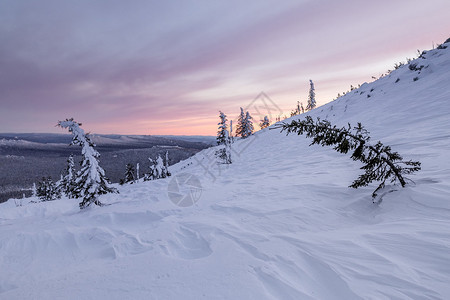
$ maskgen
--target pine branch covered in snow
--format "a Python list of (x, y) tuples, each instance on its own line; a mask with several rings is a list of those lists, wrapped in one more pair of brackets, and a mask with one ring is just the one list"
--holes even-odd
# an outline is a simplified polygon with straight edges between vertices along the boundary
[(374, 145), (369, 144), (370, 139), (369, 132), (359, 123), (353, 129), (349, 123), (347, 127), (338, 128), (326, 120), (321, 120), (318, 118), (316, 122), (308, 115), (305, 120), (294, 120), (290, 124), (284, 123), (280, 126), (287, 134), (296, 133), (299, 135), (306, 134), (306, 137), (314, 139), (310, 145), (317, 144), (323, 146), (334, 146), (335, 151), (346, 154), (349, 151), (353, 151), (351, 157), (354, 161), (358, 160), (364, 163), (362, 169), (366, 172), (359, 176), (349, 187), (356, 188), (369, 185), (372, 181), (377, 181), (381, 182), (372, 194), (373, 199), (377, 196), (377, 192), (385, 186), (386, 181), (393, 183), (399, 182), (402, 187), (406, 186), (406, 181), (404, 175), (410, 174), (420, 170), (421, 163), (417, 161), (404, 161), (401, 155), (396, 152), (392, 152), (390, 146), (385, 146), (379, 141)]
[(82, 151), (83, 159), (81, 163), (81, 169), (78, 173), (75, 182), (76, 186), (75, 191), (76, 194), (83, 198), (82, 202), (79, 204), (81, 209), (85, 208), (92, 204), (102, 206), (102, 203), (98, 199), (98, 195), (109, 193), (118, 193), (117, 189), (111, 187), (103, 169), (99, 166), (98, 158), (100, 155), (93, 147), (95, 146), (90, 139), (88, 134), (85, 134), (84, 130), (80, 128), (82, 124), (75, 121), (71, 118), (63, 121), (59, 121), (57, 125), (62, 128), (67, 128), (73, 135), (71, 145), (78, 145), (82, 147)]

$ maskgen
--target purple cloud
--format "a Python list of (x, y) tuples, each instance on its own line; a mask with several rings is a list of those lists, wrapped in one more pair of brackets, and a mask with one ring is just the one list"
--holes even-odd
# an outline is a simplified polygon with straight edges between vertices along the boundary
[[(450, 21), (445, 14), (450, 8), (448, 1), (438, 1), (425, 7), (418, 2), (386, 0), (362, 4), (358, 1), (289, 1), (281, 3), (275, 1), (217, 2), (209, 1), (202, 4), (188, 1), (155, 2), (147, 1), (86, 1), (66, 2), (46, 0), (37, 2), (24, 2), (7, 0), (0, 3), (0, 131), (25, 132), (35, 131), (50, 132), (57, 130), (53, 126), (57, 120), (72, 116), (85, 124), (87, 130), (98, 133), (215, 134), (218, 109), (232, 115), (262, 91), (267, 92), (288, 113), (302, 96), (307, 94), (309, 78), (315, 80), (319, 104), (329, 102), (337, 93), (383, 72), (404, 55), (413, 56), (416, 48), (429, 48), (432, 41), (439, 42), (449, 37), (439, 29), (450, 28)], [(374, 66), (393, 58), (391, 65)]]

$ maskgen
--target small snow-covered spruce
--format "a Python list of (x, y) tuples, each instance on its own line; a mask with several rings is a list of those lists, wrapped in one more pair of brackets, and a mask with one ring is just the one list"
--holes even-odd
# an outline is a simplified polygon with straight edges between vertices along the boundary
[(36, 185), (37, 184), (33, 183), (32, 188), (32, 197), (37, 197), (37, 190)]
[(232, 163), (231, 154), (231, 148), (232, 140), (230, 136), (229, 135), (228, 130), (224, 129), (224, 143), (220, 145), (219, 144), (219, 149), (215, 151), (215, 156), (219, 159), (219, 163), (226, 164), (230, 164)]
[(310, 88), (309, 92), (308, 101), (307, 105), (306, 110), (311, 110), (315, 108), (316, 107), (315, 92), (314, 84), (312, 80), (310, 80)]
[(164, 178), (168, 177), (167, 176), (165, 168), (164, 162), (160, 155), (159, 154), (157, 158), (155, 161), (155, 175), (156, 179)]
[(227, 116), (221, 111), (219, 111), (219, 115), (220, 121), (218, 124), (219, 125), (218, 128), (217, 136), (216, 141), (217, 139), (217, 145), (220, 145), (225, 143), (225, 131), (226, 131), (228, 127), (227, 122)]
[(118, 193), (117, 189), (111, 187), (103, 169), (99, 166), (98, 157), (101, 155), (94, 149), (94, 145), (90, 139), (89, 135), (85, 134), (84, 130), (80, 128), (82, 124), (75, 121), (71, 118), (63, 121), (59, 121), (57, 125), (62, 128), (67, 128), (73, 135), (71, 145), (78, 145), (82, 147), (83, 160), (81, 162), (81, 170), (77, 173), (75, 193), (84, 199), (79, 204), (80, 208), (83, 209), (93, 204), (100, 206), (104, 205), (98, 200), (98, 195), (109, 193)]
[(165, 169), (165, 173), (166, 177), (172, 176), (171, 175), (171, 173), (169, 171), (169, 155), (168, 151), (166, 151), (164, 163)]
[(76, 187), (76, 182), (75, 184), (76, 176), (75, 165), (73, 155), (71, 154), (68, 159), (67, 161), (67, 165), (65, 173), (60, 183), (60, 187), (62, 192), (69, 198), (78, 198), (78, 196), (76, 192), (75, 193)]
[(242, 119), (241, 117), (243, 114), (243, 110), (241, 107), (241, 114), (238, 120), (238, 125), (236, 130), (236, 134), (237, 136), (241, 136), (242, 138), (246, 138), (253, 134), (254, 129), (253, 125), (252, 118), (248, 111), (246, 112), (244, 117)]
[(137, 163), (136, 168), (136, 180), (139, 181), (140, 177), (140, 167), (139, 163)]
[(262, 128), (260, 129), (268, 128), (266, 127), (270, 126), (270, 120), (269, 122), (268, 116), (265, 116), (263, 120), (259, 121), (262, 122), (258, 125)]
[(148, 181), (153, 180), (155, 179), (154, 174), (154, 165), (155, 165), (154, 161), (150, 158), (148, 158), (150, 162), (149, 171), (150, 172), (145, 173), (144, 176), (144, 181)]
[(236, 127), (235, 134), (237, 137), (241, 136), (242, 138), (244, 130), (245, 115), (242, 106), (240, 109), (240, 114), (238, 118)]
[(157, 179), (165, 178), (171, 175), (168, 170), (166, 164), (159, 154), (158, 157), (154, 160), (150, 158), (149, 157), (150, 164), (149, 173), (145, 174), (144, 179), (144, 181), (154, 180)]
[(128, 163), (126, 166), (125, 178), (121, 180), (121, 184), (128, 183), (133, 184), (135, 181), (135, 172), (134, 168), (132, 164)]
[(37, 191), (36, 189), (36, 194), (42, 202), (43, 201), (50, 201), (58, 199), (62, 198), (61, 197), (61, 192), (60, 190), (50, 177), (43, 177), (41, 181), (38, 184)]
[(281, 132), (286, 131), (287, 134), (296, 133), (299, 135), (306, 134), (306, 137), (314, 139), (310, 145), (317, 144), (323, 146), (334, 146), (335, 151), (346, 154), (349, 151), (353, 151), (351, 158), (363, 162), (364, 166), (360, 168), (366, 172), (359, 176), (349, 187), (356, 188), (366, 186), (373, 181), (380, 182), (379, 186), (375, 189), (372, 195), (374, 203), (378, 192), (385, 187), (386, 180), (394, 183), (399, 182), (403, 188), (406, 184), (406, 178), (403, 176), (420, 170), (421, 163), (417, 161), (403, 161), (401, 154), (391, 151), (391, 146), (385, 146), (379, 141), (374, 145), (369, 144), (370, 139), (369, 132), (359, 123), (353, 129), (349, 123), (347, 127), (338, 128), (326, 120), (321, 120), (318, 118), (316, 122), (308, 115), (305, 120), (294, 120), (290, 124), (284, 123), (276, 128), (282, 128)]

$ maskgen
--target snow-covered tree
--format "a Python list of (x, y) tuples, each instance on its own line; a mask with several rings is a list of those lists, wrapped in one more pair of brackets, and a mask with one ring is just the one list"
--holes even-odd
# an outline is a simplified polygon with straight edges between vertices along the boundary
[(149, 173), (145, 174), (144, 179), (144, 181), (153, 180), (163, 178), (165, 178), (171, 175), (168, 170), (168, 153), (166, 153), (166, 161), (163, 160), (160, 155), (154, 160), (150, 158), (149, 157), (150, 164)]
[(159, 154), (157, 158), (155, 161), (154, 169), (155, 171), (155, 175), (156, 179), (165, 178), (165, 168), (163, 160)]
[(60, 182), (60, 187), (62, 192), (69, 198), (77, 198), (78, 196), (75, 191), (76, 189), (76, 182), (75, 184), (76, 176), (75, 165), (73, 157), (73, 155), (70, 155), (67, 161), (67, 166), (65, 172), (65, 174)]
[(135, 172), (134, 168), (132, 164), (128, 163), (126, 166), (125, 178), (122, 181), (121, 179), (121, 183), (129, 183), (131, 184), (135, 182)]
[(246, 138), (252, 134), (254, 129), (253, 126), (252, 118), (249, 113), (248, 111), (244, 114), (243, 108), (241, 106), (241, 112), (238, 118), (238, 122), (236, 130), (236, 136), (239, 136), (243, 138)]
[(314, 84), (312, 80), (310, 80), (310, 88), (309, 92), (308, 101), (307, 105), (306, 110), (311, 110), (315, 108), (316, 107), (315, 92)]
[(83, 160), (81, 162), (81, 169), (77, 174), (75, 182), (76, 186), (75, 191), (83, 200), (79, 205), (82, 210), (92, 204), (102, 206), (102, 204), (98, 198), (99, 195), (110, 193), (118, 193), (117, 189), (113, 188), (106, 177), (104, 170), (100, 167), (98, 159), (100, 155), (94, 148), (94, 144), (90, 139), (89, 135), (80, 127), (82, 124), (75, 121), (71, 118), (63, 121), (59, 121), (57, 125), (63, 128), (67, 128), (73, 135), (71, 145), (79, 145), (82, 149)]
[(36, 189), (36, 194), (42, 202), (43, 201), (49, 201), (59, 199), (61, 198), (61, 192), (60, 190), (50, 177), (43, 177), (41, 181), (38, 184), (37, 191)]
[(244, 127), (243, 123), (244, 125), (245, 118), (245, 114), (242, 107), (240, 109), (240, 114), (237, 121), (237, 125), (236, 127), (235, 134), (236, 136), (240, 136), (242, 137)]
[(263, 120), (259, 121), (262, 122), (258, 125), (262, 128), (260, 129), (268, 128), (266, 127), (270, 126), (270, 120), (269, 122), (268, 116), (265, 116)]
[(225, 131), (226, 131), (228, 127), (227, 122), (227, 117), (221, 110), (219, 115), (220, 121), (218, 124), (217, 140), (217, 144), (220, 145), (225, 143)]
[(136, 180), (138, 181), (140, 178), (140, 172), (139, 174), (140, 170), (140, 166), (139, 163), (137, 163), (136, 168)]
[(165, 169), (166, 178), (167, 177), (171, 176), (171, 173), (169, 171), (169, 155), (168, 151), (166, 151), (164, 163)]
[(220, 160), (220, 163), (229, 164), (233, 163), (232, 162), (231, 155), (231, 147), (232, 141), (231, 137), (230, 137), (227, 129), (225, 129), (224, 132), (224, 143), (219, 145), (219, 149), (215, 152), (216, 157)]
[(372, 194), (374, 202), (380, 202), (382, 195), (378, 195), (379, 191), (385, 188), (386, 181), (393, 183), (399, 182), (403, 188), (407, 183), (407, 179), (405, 175), (411, 174), (421, 169), (421, 163), (418, 161), (404, 161), (401, 155), (397, 152), (393, 152), (390, 146), (385, 146), (379, 141), (375, 144), (371, 144), (369, 133), (359, 122), (353, 129), (349, 123), (347, 127), (339, 128), (328, 121), (318, 119), (315, 122), (311, 116), (307, 116), (305, 120), (294, 120), (290, 124), (286, 123), (281, 124), (282, 131), (286, 131), (287, 134), (294, 133), (300, 135), (304, 134), (314, 140), (310, 145), (317, 144), (323, 146), (333, 146), (336, 151), (340, 153), (345, 153), (352, 152), (351, 157), (354, 161), (359, 160), (365, 164), (361, 169), (365, 171), (349, 187), (356, 188), (369, 185), (373, 181), (377, 181), (381, 182)]
[(36, 185), (37, 184), (33, 183), (32, 188), (32, 197), (37, 197), (37, 190)]
[(233, 122), (234, 121), (230, 120), (230, 128), (229, 132), (230, 142), (232, 143), (234, 142), (233, 131)]
[(242, 137), (245, 138), (249, 137), (252, 133), (253, 134), (254, 129), (252, 119), (253, 119), (247, 110), (243, 125), (243, 130)]
[(155, 165), (154, 161), (150, 158), (148, 158), (150, 162), (149, 172), (145, 173), (144, 176), (144, 181), (147, 181), (156, 179), (154, 175), (154, 165)]

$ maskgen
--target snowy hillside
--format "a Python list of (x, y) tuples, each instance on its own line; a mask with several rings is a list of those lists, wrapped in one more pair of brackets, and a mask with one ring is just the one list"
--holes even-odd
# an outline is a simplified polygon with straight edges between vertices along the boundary
[[(63, 200), (29, 205), (26, 198), (18, 208), (13, 200), (0, 205), (0, 299), (450, 299), (450, 85), (450, 43), (447, 49), (433, 50), (413, 62), (422, 70), (412, 70), (406, 65), (386, 76), (308, 113), (312, 116), (325, 118), (338, 125), (362, 123), (371, 134), (373, 140), (389, 145), (406, 159), (420, 160), (423, 169), (410, 177), (414, 182), (387, 195), (379, 205), (371, 203), (371, 194), (376, 184), (355, 190), (347, 187), (361, 172), (359, 163), (328, 148), (307, 145), (312, 141), (302, 136), (280, 134), (278, 130), (264, 130), (247, 139), (234, 143), (233, 165), (219, 169), (212, 160), (213, 149), (207, 149), (172, 167), (173, 177), (120, 187), (120, 193), (102, 196), (102, 201), (111, 205), (79, 211), (77, 200)], [(173, 204), (192, 191), (194, 205), (184, 207)]]

